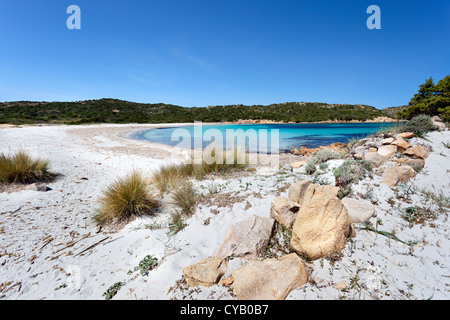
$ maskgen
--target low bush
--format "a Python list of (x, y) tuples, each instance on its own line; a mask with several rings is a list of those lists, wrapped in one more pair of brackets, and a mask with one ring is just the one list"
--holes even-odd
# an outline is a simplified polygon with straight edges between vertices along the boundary
[(315, 155), (312, 160), (313, 160), (316, 165), (318, 165), (333, 159), (338, 159), (342, 158), (342, 155), (338, 152), (333, 150), (327, 149), (320, 149)]
[(400, 129), (401, 132), (413, 132), (417, 136), (422, 137), (427, 133), (436, 129), (432, 121), (430, 116), (423, 114), (415, 117), (410, 120), (403, 125)]
[(97, 213), (93, 218), (99, 224), (105, 224), (105, 223), (125, 221), (133, 217), (151, 213), (158, 205), (157, 201), (148, 193), (147, 186), (141, 173), (135, 171), (123, 178), (117, 180), (103, 192), (103, 195), (100, 201), (101, 206)]
[(0, 154), (0, 183), (4, 184), (13, 183), (30, 183), (42, 181), (50, 181), (58, 175), (49, 170), (49, 162), (50, 161), (31, 157), (27, 152), (22, 150), (10, 155), (4, 154)]
[(337, 197), (342, 198), (351, 193), (351, 187), (353, 183), (356, 183), (368, 176), (372, 176), (372, 167), (369, 161), (363, 160), (356, 160), (348, 159), (350, 160), (345, 160), (343, 164), (333, 170), (334, 175), (336, 179), (336, 186), (340, 186), (340, 190)]

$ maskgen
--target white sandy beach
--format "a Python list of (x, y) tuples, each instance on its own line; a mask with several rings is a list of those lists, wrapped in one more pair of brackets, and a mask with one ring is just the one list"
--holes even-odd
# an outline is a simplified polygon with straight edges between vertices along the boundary
[[(125, 283), (113, 299), (235, 299), (233, 292), (228, 286), (197, 287), (192, 290), (181, 282), (183, 268), (215, 255), (231, 225), (253, 214), (267, 218), (270, 213), (270, 203), (276, 196), (288, 194), (283, 188), (299, 179), (312, 179), (299, 169), (290, 172), (268, 167), (258, 167), (256, 171), (225, 180), (221, 178), (195, 182), (198, 192), (207, 194), (208, 185), (215, 184), (229, 199), (227, 206), (221, 207), (219, 203), (199, 205), (194, 215), (186, 221), (187, 227), (173, 236), (165, 225), (169, 214), (163, 210), (152, 216), (138, 218), (117, 232), (103, 230), (99, 232), (90, 217), (95, 213), (102, 190), (116, 179), (138, 168), (148, 177), (162, 164), (172, 161), (181, 161), (187, 152), (175, 148), (126, 138), (125, 134), (134, 130), (150, 128), (157, 125), (91, 125), (87, 126), (29, 126), (0, 129), (0, 153), (21, 149), (29, 150), (32, 155), (50, 159), (51, 170), (62, 174), (47, 186), (53, 190), (45, 192), (26, 190), (0, 193), (0, 299), (105, 299), (102, 295), (109, 287), (118, 282)], [(436, 211), (437, 205), (422, 190), (450, 197), (450, 149), (443, 144), (450, 141), (450, 131), (428, 133), (429, 141), (419, 140), (432, 149), (423, 169), (406, 186), (391, 188), (379, 182), (381, 177), (375, 174), (373, 179), (367, 178), (354, 187), (356, 198), (369, 192), (375, 198), (377, 218), (383, 223), (378, 228), (392, 233), (404, 241), (417, 241), (416, 245), (410, 246), (376, 233), (357, 229), (355, 238), (348, 242), (339, 261), (320, 259), (310, 262), (310, 282), (289, 294), (288, 299), (450, 299), (450, 234), (448, 211), (438, 214), (432, 222), (411, 226), (401, 217), (396, 209), (417, 205), (429, 207)], [(147, 254), (158, 258), (158, 266), (145, 275), (133, 270)], [(246, 261), (234, 259), (229, 262), (227, 276)], [(322, 177), (334, 183), (332, 172), (328, 170)], [(331, 160), (328, 169), (340, 164), (344, 160)], [(345, 291), (335, 287), (342, 281), (348, 286)], [(394, 207), (388, 202), (390, 198), (396, 199)], [(403, 202), (397, 199), (398, 195), (407, 199)], [(66, 248), (67, 244), (78, 240), (74, 245)]]

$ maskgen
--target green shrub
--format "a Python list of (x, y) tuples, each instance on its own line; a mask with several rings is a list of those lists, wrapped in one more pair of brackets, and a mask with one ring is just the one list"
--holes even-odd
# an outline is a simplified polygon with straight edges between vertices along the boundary
[(6, 184), (9, 183), (31, 183), (41, 181), (50, 181), (58, 175), (50, 171), (49, 170), (49, 161), (32, 157), (24, 151), (21, 150), (12, 155), (0, 154), (0, 183)]
[(404, 132), (414, 132), (416, 136), (423, 137), (427, 132), (435, 130), (435, 126), (434, 126), (430, 116), (423, 114), (413, 118), (406, 123), (401, 127), (401, 131)]
[(304, 169), (306, 174), (309, 175), (313, 174), (316, 170), (316, 166), (314, 162), (314, 161), (311, 160), (306, 164)]
[(157, 202), (147, 191), (147, 184), (145, 183), (141, 173), (134, 171), (132, 173), (123, 178), (117, 180), (103, 192), (103, 196), (100, 200), (101, 207), (93, 219), (99, 224), (103, 224), (111, 222), (119, 222), (135, 216), (138, 216), (150, 213), (157, 207)]
[(333, 170), (334, 175), (336, 179), (336, 186), (340, 186), (340, 191), (337, 196), (342, 199), (342, 198), (351, 193), (351, 187), (353, 183), (356, 183), (368, 176), (372, 176), (372, 167), (369, 161), (363, 160), (356, 160), (348, 159), (350, 160), (345, 160), (343, 164)]
[(322, 149), (318, 151), (312, 159), (313, 163), (317, 165), (326, 162), (333, 159), (338, 159), (342, 157), (342, 155), (338, 152), (333, 150), (327, 149)]

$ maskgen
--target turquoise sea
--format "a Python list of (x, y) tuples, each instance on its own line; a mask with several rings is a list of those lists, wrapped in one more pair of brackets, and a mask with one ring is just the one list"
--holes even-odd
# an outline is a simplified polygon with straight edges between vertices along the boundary
[[(246, 136), (246, 147), (251, 152), (261, 152), (261, 146), (264, 145), (269, 152), (272, 146), (277, 145), (270, 140), (278, 141), (278, 149), (284, 151), (303, 146), (310, 148), (327, 145), (336, 142), (346, 143), (353, 138), (362, 138), (383, 128), (395, 125), (394, 123), (321, 123), (303, 124), (231, 124), (215, 125), (207, 124), (178, 127), (170, 127), (146, 130), (137, 132), (131, 137), (157, 143), (175, 146), (192, 147), (196, 148), (200, 146), (204, 148), (217, 138), (223, 141), (224, 149), (226, 145), (226, 135), (231, 133), (237, 135)], [(184, 145), (180, 145), (180, 141), (183, 141)], [(215, 137), (210, 140), (209, 136)]]

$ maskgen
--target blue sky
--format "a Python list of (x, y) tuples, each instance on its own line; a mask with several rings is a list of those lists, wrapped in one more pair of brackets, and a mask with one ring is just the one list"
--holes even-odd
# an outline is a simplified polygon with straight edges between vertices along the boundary
[[(150, 0), (146, 1), (62, 0), (15, 0), (0, 2), (0, 101), (28, 100), (39, 101), (70, 101), (108, 97), (139, 102), (159, 102), (176, 104), (188, 107), (233, 104), (266, 104), (290, 101), (314, 101), (332, 103), (362, 103), (380, 108), (407, 104), (419, 85), (431, 76), (437, 81), (450, 73), (450, 0), (418, 1), (369, 1), (357, 0), (335, 1), (310, 0), (306, 1), (228, 0)], [(374, 4), (381, 8), (381, 30), (370, 30), (366, 27), (367, 7)], [(70, 30), (66, 27), (67, 7), (73, 4), (81, 8), (81, 30)]]

